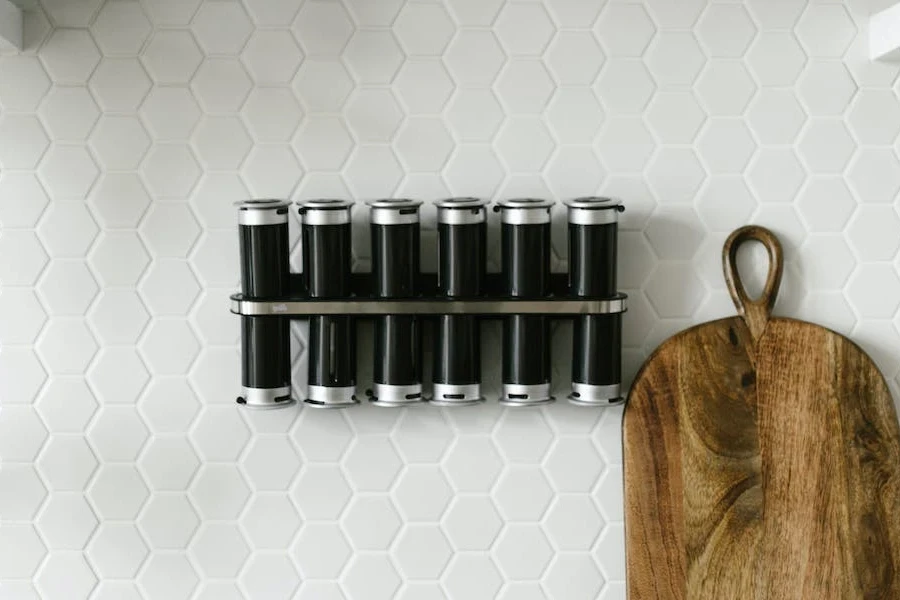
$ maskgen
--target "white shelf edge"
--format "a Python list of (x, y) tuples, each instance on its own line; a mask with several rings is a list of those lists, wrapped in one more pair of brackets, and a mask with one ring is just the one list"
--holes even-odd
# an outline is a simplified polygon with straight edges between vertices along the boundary
[(17, 50), (22, 50), (23, 46), (23, 18), (21, 9), (9, 0), (0, 0), (0, 47), (13, 48)]

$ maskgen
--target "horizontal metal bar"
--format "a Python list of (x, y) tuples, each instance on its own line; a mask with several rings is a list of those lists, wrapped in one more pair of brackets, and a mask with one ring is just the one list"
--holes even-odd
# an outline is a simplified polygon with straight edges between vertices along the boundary
[(239, 293), (232, 296), (231, 313), (249, 316), (276, 316), (305, 317), (317, 315), (379, 315), (402, 314), (432, 315), (455, 314), (483, 315), (540, 314), (552, 316), (568, 316), (621, 313), (627, 311), (627, 297), (624, 293), (608, 299), (588, 299), (557, 297), (533, 300), (502, 298), (493, 298), (458, 300), (437, 298), (415, 299), (356, 298), (341, 300), (292, 299), (278, 300), (261, 300), (245, 299)]

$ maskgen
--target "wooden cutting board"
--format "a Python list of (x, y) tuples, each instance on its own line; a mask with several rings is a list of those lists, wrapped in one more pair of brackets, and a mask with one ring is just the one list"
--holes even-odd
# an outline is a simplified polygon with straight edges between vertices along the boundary
[[(628, 596), (630, 600), (775, 600), (900, 599), (900, 430), (888, 387), (871, 359), (855, 343), (828, 329), (798, 320), (770, 317), (784, 268), (779, 240), (767, 229), (750, 226), (735, 231), (724, 244), (723, 257), (726, 282), (740, 315), (689, 328), (664, 342), (645, 363), (632, 386), (624, 418), (625, 522)], [(736, 270), (737, 248), (748, 239), (764, 243), (771, 265), (761, 298), (750, 300)]]

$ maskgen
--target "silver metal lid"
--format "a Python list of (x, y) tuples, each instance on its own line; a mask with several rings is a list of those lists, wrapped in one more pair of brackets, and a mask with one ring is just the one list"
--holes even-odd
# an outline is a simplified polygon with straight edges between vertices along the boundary
[(414, 224), (419, 222), (419, 208), (423, 201), (407, 199), (382, 199), (373, 201), (366, 203), (371, 207), (370, 216), (370, 223), (378, 225), (393, 225)]
[(290, 206), (290, 202), (281, 200), (271, 199), (253, 199), (235, 202), (234, 205), (239, 209), (238, 218), (239, 224), (248, 226), (284, 224), (287, 223), (287, 210), (283, 210)]
[(350, 212), (355, 202), (339, 199), (310, 199), (297, 202), (302, 222), (306, 225), (327, 225), (350, 224)]
[(488, 201), (476, 198), (449, 198), (434, 202), (438, 209), (438, 222), (443, 224), (454, 225), (465, 225), (481, 223), (485, 222), (487, 218), (486, 212), (486, 208)]
[(501, 208), (506, 209), (530, 209), (547, 208), (552, 207), (556, 201), (537, 198), (514, 198), (512, 199), (506, 199), (497, 201), (497, 205)]
[(625, 209), (619, 200), (607, 197), (583, 197), (564, 202), (568, 207), (568, 223), (579, 225), (604, 225), (618, 222), (618, 214)]

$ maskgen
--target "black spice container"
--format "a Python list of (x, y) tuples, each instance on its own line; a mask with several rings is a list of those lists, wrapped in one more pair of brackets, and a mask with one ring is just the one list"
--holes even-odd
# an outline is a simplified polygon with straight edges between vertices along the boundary
[[(420, 294), (420, 236), (419, 201), (404, 199), (386, 199), (370, 202), (370, 220), (374, 294), (381, 298), (411, 298)], [(381, 406), (398, 407), (422, 402), (421, 330), (418, 317), (411, 315), (388, 315), (377, 318), (375, 326), (374, 375), (372, 403)]]
[[(501, 201), (495, 209), (501, 212), (502, 272), (507, 294), (512, 297), (535, 299), (545, 298), (550, 294), (551, 209), (554, 201), (527, 198)], [(501, 404), (509, 406), (530, 406), (546, 404), (555, 400), (550, 394), (551, 373), (549, 320), (542, 315), (513, 315), (506, 318), (503, 325), (503, 363)]]
[[(274, 299), (287, 295), (289, 277), (288, 202), (273, 200), (251, 200), (238, 203), (242, 293), (245, 297), (257, 299)], [(237, 401), (249, 408), (267, 409), (288, 406), (294, 402), (291, 397), (289, 320), (285, 317), (267, 316), (242, 316), (242, 396)]]
[[(436, 202), (438, 213), (438, 296), (450, 298), (476, 298), (483, 293), (486, 265), (487, 226), (486, 221), (486, 201), (474, 198), (452, 198)], [(433, 372), (433, 389), (432, 404), (443, 406), (464, 406), (484, 401), (481, 392), (481, 363), (479, 323), (474, 315), (441, 315), (436, 324)]]
[[(353, 203), (348, 201), (327, 199), (301, 201), (299, 210), (302, 222), (303, 279), (307, 294), (312, 298), (335, 299), (348, 298), (351, 294), (350, 282), (351, 262), (351, 226), (350, 213)], [(335, 316), (312, 316), (309, 321), (308, 360), (308, 397), (305, 401), (308, 405), (325, 408), (339, 408), (356, 404), (356, 345), (354, 324), (351, 316), (339, 315)]]
[[(617, 230), (618, 214), (625, 208), (617, 201), (601, 197), (585, 197), (568, 202), (569, 262), (569, 288), (571, 297), (602, 299), (614, 297), (617, 293), (616, 271), (617, 267)], [(574, 322), (573, 335), (572, 392), (568, 398), (571, 403), (584, 406), (607, 406), (622, 403), (621, 388), (621, 313), (578, 316)]]

